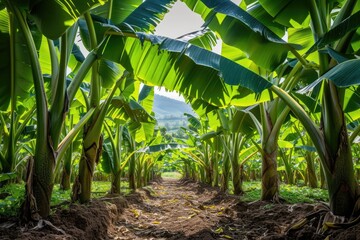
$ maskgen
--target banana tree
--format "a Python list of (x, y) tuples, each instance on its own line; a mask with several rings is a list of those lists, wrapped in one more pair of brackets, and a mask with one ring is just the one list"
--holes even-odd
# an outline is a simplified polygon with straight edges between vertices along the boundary
[[(242, 187), (243, 173), (244, 175), (243, 169), (245, 162), (253, 155), (258, 151), (254, 148), (247, 146), (247, 141), (252, 138), (256, 128), (248, 112), (245, 111), (239, 108), (232, 107), (226, 109), (217, 111), (217, 116), (220, 122), (224, 137), (223, 138), (223, 147), (225, 152), (228, 156), (229, 160), (231, 164), (232, 178), (233, 185), (235, 194), (240, 194), (243, 192)], [(214, 126), (214, 123), (210, 124)]]
[[(350, 69), (354, 69), (357, 64), (357, 60), (350, 60), (338, 63), (338, 54), (349, 53), (353, 52), (352, 38), (356, 38), (354, 24), (350, 24), (357, 16), (355, 5), (355, 1), (349, 1), (339, 6), (329, 1), (320, 3), (311, 0), (306, 6), (306, 10), (310, 11), (310, 16), (313, 26), (312, 30), (317, 43), (314, 48), (319, 49), (325, 46), (330, 47), (335, 50), (335, 54), (332, 50), (326, 52), (318, 51), (318, 58), (319, 60), (318, 71), (320, 77), (314, 84), (321, 82), (321, 116), (320, 129), (316, 128), (314, 124), (306, 113), (300, 110), (300, 107), (294, 102), (281, 89), (275, 88), (273, 89), (279, 96), (289, 103), (292, 110), (303, 124), (311, 138), (316, 148), (323, 167), (329, 192), (330, 204), (331, 211), (336, 215), (348, 217), (352, 215), (357, 215), (359, 210), (356, 203), (359, 194), (354, 176), (354, 170), (352, 158), (351, 147), (346, 128), (346, 120), (344, 112), (349, 101), (345, 99), (352, 95), (343, 88), (357, 83), (357, 73), (353, 70), (351, 75), (348, 74)], [(331, 10), (336, 8), (340, 11), (335, 15), (332, 24), (329, 20), (331, 19)], [(343, 31), (344, 34), (338, 35), (339, 31)]]
[(300, 138), (301, 146), (297, 146), (297, 147), (303, 155), (305, 159), (306, 163), (306, 181), (311, 188), (316, 188), (318, 184), (317, 182), (317, 178), (315, 164), (315, 154), (316, 150), (313, 146), (313, 143), (307, 133), (303, 134), (300, 130), (296, 123), (294, 123), (293, 127)]
[[(33, 5), (31, 1), (22, 2), (0, 1), (5, 5), (6, 9), (3, 15), (8, 31), (1, 36), (7, 37), (10, 44), (10, 53), (6, 61), (10, 67), (7, 77), (1, 78), (11, 90), (7, 91), (6, 96), (17, 93), (14, 89), (15, 84), (22, 87), (33, 86), (36, 104), (37, 134), (34, 160), (29, 162), (26, 192), (27, 196), (24, 206), (25, 215), (27, 219), (31, 218), (35, 219), (48, 216), (50, 209), (50, 198), (54, 182), (54, 168), (56, 163), (62, 156), (74, 137), (92, 114), (92, 108), (66, 137), (61, 141), (60, 137), (65, 115), (69, 104), (73, 99), (78, 87), (95, 58), (91, 53), (77, 73), (70, 87), (66, 87), (66, 74), (69, 57), (73, 45), (77, 27), (73, 25), (79, 16), (95, 5), (100, 4), (100, 1), (71, 1), (71, 6), (63, 7), (56, 2), (40, 1)], [(55, 40), (61, 37), (59, 59), (52, 40), (47, 40), (44, 36)], [(50, 75), (51, 90), (47, 91), (44, 84), (45, 73)], [(37, 26), (27, 21), (28, 17), (32, 18)], [(54, 14), (48, 15), (48, 9), (52, 9)], [(52, 95), (49, 100), (47, 94)], [(12, 103), (12, 108), (16, 107)]]
[(103, 158), (102, 163), (108, 166), (107, 169), (110, 169), (106, 172), (112, 173), (112, 182), (111, 193), (120, 193), (120, 179), (122, 170), (123, 170), (121, 166), (125, 166), (126, 165), (121, 163), (124, 133), (124, 126), (128, 118), (137, 123), (144, 122), (148, 122), (150, 123), (154, 121), (153, 117), (139, 104), (133, 100), (126, 100), (123, 98), (114, 98), (112, 101), (112, 105), (109, 110), (107, 119), (105, 121), (105, 129), (108, 135), (108, 143), (104, 144)]
[(214, 141), (214, 137), (218, 134), (216, 132), (210, 131), (209, 126), (208, 120), (206, 116), (200, 119), (188, 113), (184, 113), (188, 120), (189, 124), (187, 128), (182, 128), (185, 134), (187, 134), (188, 138), (186, 142), (191, 146), (195, 147), (196, 151), (192, 151), (192, 156), (198, 159), (202, 164), (199, 165), (201, 173), (201, 181), (210, 185), (214, 183), (218, 183), (218, 164), (219, 158), (217, 141)]

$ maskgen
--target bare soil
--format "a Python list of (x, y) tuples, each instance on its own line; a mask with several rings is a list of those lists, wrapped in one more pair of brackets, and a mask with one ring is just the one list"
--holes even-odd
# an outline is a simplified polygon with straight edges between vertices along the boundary
[(259, 201), (251, 203), (240, 202), (237, 196), (220, 193), (217, 188), (213, 188), (197, 183), (167, 179), (159, 183), (155, 182), (148, 186), (124, 198), (117, 196), (107, 196), (103, 198), (94, 200), (89, 204), (85, 205), (71, 204), (55, 208), (49, 220), (22, 226), (16, 219), (8, 219), (0, 218), (0, 239), (120, 239), (182, 239), (269, 239), (325, 239), (328, 235), (330, 239), (355, 239), (360, 240), (360, 228), (359, 224), (345, 230), (338, 230), (334, 232), (327, 232), (323, 235), (315, 234), (319, 221), (313, 220), (296, 231), (287, 231), (289, 227), (300, 220), (314, 210), (315, 205), (309, 204), (275, 204)]

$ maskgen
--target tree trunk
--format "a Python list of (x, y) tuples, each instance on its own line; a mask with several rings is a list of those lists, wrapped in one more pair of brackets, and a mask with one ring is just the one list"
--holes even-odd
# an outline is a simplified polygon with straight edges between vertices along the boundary
[(323, 189), (327, 189), (327, 188), (326, 184), (325, 179), (324, 169), (321, 163), (320, 166), (320, 188)]
[(70, 188), (70, 181), (71, 171), (67, 171), (66, 169), (63, 169), (61, 179), (60, 186), (60, 190), (69, 190)]
[(219, 172), (218, 167), (219, 169), (218, 163), (218, 159), (216, 158), (214, 159), (213, 174), (213, 186), (217, 187), (219, 184)]
[[(96, 163), (98, 163), (102, 148), (102, 137), (96, 141), (88, 147), (84, 144), (88, 141), (84, 140), (83, 145), (83, 149), (79, 164), (79, 173), (73, 185), (72, 201), (78, 201), (81, 203), (86, 203), (90, 201), (91, 196), (91, 192), (92, 180), (95, 168)], [(86, 139), (86, 136), (83, 138)]]
[(117, 171), (117, 172), (113, 174), (112, 179), (111, 188), (110, 192), (113, 194), (120, 194), (121, 190), (120, 192), (121, 186), (121, 171)]
[(276, 163), (277, 151), (275, 150), (269, 153), (265, 152), (265, 153), (262, 157), (262, 187), (261, 200), (278, 202), (279, 200), (279, 179), (277, 171), (277, 161)]
[(221, 186), (221, 191), (226, 192), (224, 191), (228, 190), (229, 179), (230, 171), (230, 161), (228, 156), (224, 156), (223, 166), (222, 169)]
[(241, 172), (239, 164), (237, 159), (234, 160), (236, 161), (232, 161), (232, 179), (234, 191), (235, 196), (243, 193), (242, 187)]
[(133, 156), (132, 155), (129, 161), (129, 185), (130, 189), (135, 190), (136, 190), (136, 182), (135, 173), (136, 157), (134, 153)]
[(66, 190), (70, 189), (70, 185), (71, 169), (72, 160), (73, 144), (71, 144), (65, 156), (63, 169), (62, 170), (61, 180), (60, 185), (60, 189), (62, 190)]
[(307, 163), (307, 178), (309, 187), (313, 188), (317, 188), (317, 180), (314, 163), (313, 161), (314, 161), (312, 157), (310, 152), (307, 152), (305, 155), (305, 159)]
[(330, 208), (334, 215), (349, 217), (351, 216), (359, 193), (357, 191), (357, 184), (354, 175), (354, 171), (352, 157), (351, 147), (348, 141), (347, 131), (345, 125), (340, 133), (339, 139), (339, 147), (337, 153), (336, 158), (332, 159), (328, 159), (328, 163), (333, 163), (329, 169), (325, 169), (325, 176), (327, 181), (329, 197), (330, 201)]
[(212, 177), (213, 179), (212, 175), (212, 171), (211, 166), (207, 166), (205, 170), (206, 170), (206, 184), (207, 184), (211, 185), (212, 183)]
[(23, 217), (27, 220), (37, 220), (48, 217), (50, 213), (50, 206), (51, 196), (54, 184), (54, 175), (55, 159), (55, 155), (53, 151), (49, 146), (45, 146), (46, 148), (45, 155), (40, 156), (36, 159), (30, 157), (27, 168), (26, 189), (26, 198), (23, 207)]

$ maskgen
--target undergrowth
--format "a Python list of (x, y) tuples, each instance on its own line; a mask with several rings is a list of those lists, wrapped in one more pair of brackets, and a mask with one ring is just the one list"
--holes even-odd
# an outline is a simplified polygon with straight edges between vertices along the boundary
[[(292, 204), (297, 203), (313, 203), (321, 201), (328, 202), (328, 194), (327, 190), (323, 189), (315, 188), (310, 188), (306, 186), (300, 186), (284, 184), (280, 184), (280, 197), (288, 203)], [(254, 182), (244, 182), (243, 185), (244, 195), (240, 197), (242, 201), (250, 202), (259, 200), (261, 196), (261, 182), (256, 181)]]
[[(13, 216), (17, 216), (22, 202), (23, 202), (25, 189), (23, 184), (10, 184), (0, 188), (0, 204), (0, 215), (7, 217)], [(71, 189), (67, 190), (60, 190), (58, 184), (54, 186), (54, 187), (51, 199), (51, 206), (55, 206), (59, 204), (70, 200), (71, 193)], [(109, 191), (111, 184), (110, 182), (100, 181), (93, 181), (92, 188), (92, 198), (98, 198), (106, 195)], [(130, 191), (128, 182), (121, 182), (121, 190), (123, 194), (127, 195)]]

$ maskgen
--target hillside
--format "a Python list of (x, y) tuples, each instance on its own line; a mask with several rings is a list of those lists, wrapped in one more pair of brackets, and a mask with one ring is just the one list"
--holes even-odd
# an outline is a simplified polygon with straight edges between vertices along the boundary
[(192, 110), (191, 106), (184, 102), (163, 96), (155, 94), (153, 111), (155, 112), (157, 120), (158, 119), (183, 118), (186, 119), (183, 114), (184, 113), (194, 114), (193, 110)]
[(155, 118), (156, 116), (158, 126), (165, 127), (169, 133), (173, 133), (178, 132), (180, 127), (186, 127), (188, 124), (187, 117), (183, 113), (188, 113), (194, 115), (195, 114), (189, 104), (174, 99), (159, 95), (155, 94), (153, 111), (155, 112)]

